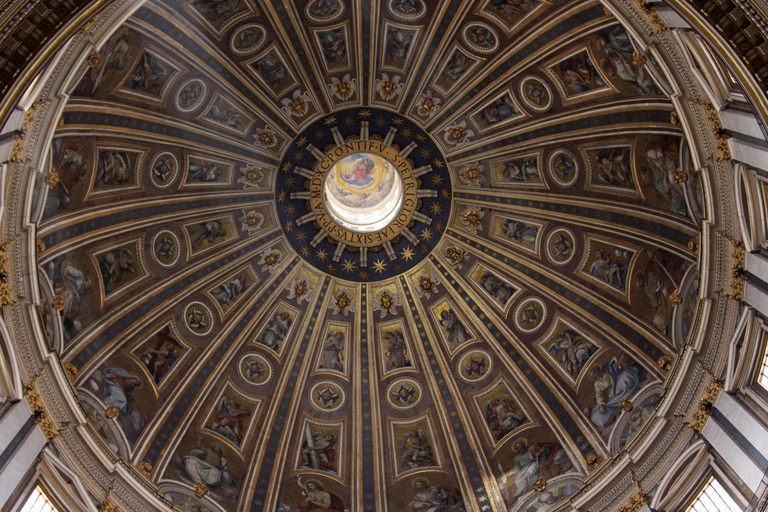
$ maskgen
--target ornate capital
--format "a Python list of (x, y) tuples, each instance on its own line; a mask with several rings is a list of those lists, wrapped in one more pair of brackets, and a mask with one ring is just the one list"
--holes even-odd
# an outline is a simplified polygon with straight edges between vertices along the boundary
[(629, 498), (629, 500), (620, 508), (620, 512), (639, 512), (644, 506), (648, 504), (648, 500), (645, 494), (639, 487), (636, 494)]

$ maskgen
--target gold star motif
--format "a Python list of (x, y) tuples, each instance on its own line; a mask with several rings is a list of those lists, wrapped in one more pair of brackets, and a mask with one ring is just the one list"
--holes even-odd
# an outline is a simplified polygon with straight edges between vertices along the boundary
[(436, 174), (432, 176), (432, 181), (435, 186), (438, 186), (442, 184), (443, 180), (443, 176), (438, 174)]
[(337, 271), (337, 267), (333, 264), (329, 264), (327, 268), (330, 273), (336, 273)]
[(290, 221), (286, 223), (285, 227), (285, 231), (289, 233), (290, 233), (293, 231), (294, 227), (294, 225), (292, 221)]
[(436, 158), (435, 160), (434, 158), (433, 164), (436, 168), (441, 169), (444, 167), (444, 164), (442, 160), (438, 158)]
[(450, 192), (446, 189), (442, 189), (441, 192), (441, 196), (445, 199), (449, 199), (450, 197)]
[(305, 137), (307, 136), (301, 136), (296, 142), (296, 143), (298, 146), (303, 148), (308, 142), (308, 139)]
[(303, 159), (304, 155), (303, 151), (296, 151), (294, 154), (294, 161), (299, 161)]
[(386, 263), (382, 260), (378, 260), (374, 262), (373, 267), (376, 273), (383, 273), (386, 269)]
[(333, 125), (337, 123), (337, 119), (335, 116), (331, 116), (327, 118), (326, 118), (324, 122), (325, 125), (328, 126)]
[(292, 168), (292, 164), (289, 162), (287, 162), (283, 164), (282, 168), (283, 172), (290, 172)]
[(369, 275), (368, 271), (362, 270), (359, 274), (359, 278), (362, 280), (367, 280), (369, 276)]
[(295, 178), (292, 176), (290, 176), (285, 179), (285, 183), (286, 187), (291, 188), (293, 187), (295, 183)]
[(428, 148), (423, 148), (420, 152), (421, 157), (426, 159), (431, 157), (431, 150)]
[(402, 129), (401, 134), (404, 138), (409, 139), (412, 137), (413, 133), (411, 129), (409, 128), (407, 128), (403, 130)]
[(343, 122), (345, 126), (349, 127), (354, 125), (354, 119), (350, 116), (346, 116), (348, 117), (345, 117)]
[(424, 230), (423, 228), (421, 235), (422, 239), (429, 241), (433, 236), (433, 234), (430, 229), (426, 228)]
[(361, 110), (358, 115), (363, 118), (366, 118), (371, 116), (371, 111), (369, 110)]
[(294, 216), (296, 213), (296, 207), (294, 204), (290, 204), (290, 205), (286, 207), (286, 214), (290, 216)]
[(428, 139), (427, 138), (424, 134), (420, 133), (415, 136), (415, 139), (420, 142), (424, 142)]
[(309, 257), (311, 253), (311, 252), (309, 248), (310, 247), (304, 246), (302, 250), (302, 253), (305, 257)]
[(353, 272), (356, 266), (355, 262), (350, 259), (346, 259), (343, 264), (343, 269), (344, 267), (345, 272), (349, 273)]
[(406, 261), (410, 261), (414, 257), (414, 253), (413, 249), (409, 246), (406, 246), (401, 253), (401, 255)]
[(304, 231), (299, 231), (296, 236), (299, 241), (303, 242), (305, 241), (307, 237), (307, 233)]
[(437, 231), (441, 231), (443, 228), (443, 223), (440, 221), (436, 223), (435, 228)]
[(322, 139), (325, 135), (325, 132), (322, 130), (316, 130), (313, 135), (314, 138), (320, 140), (318, 139)]
[(397, 270), (398, 272), (403, 269), (403, 265), (399, 263), (396, 263), (393, 268), (394, 268), (396, 272)]
[(438, 215), (438, 214), (442, 213), (442, 206), (440, 203), (434, 202), (431, 206), (431, 210), (434, 215)]
[(402, 125), (404, 121), (403, 119), (399, 117), (395, 117), (392, 121), (393, 124), (397, 126), (398, 126)]
[(316, 251), (316, 257), (321, 261), (325, 261), (325, 260), (327, 257), (327, 252), (323, 249), (319, 249), (321, 250)]
[(375, 126), (380, 127), (382, 127), (386, 125), (386, 122), (384, 118), (382, 117), (377, 117), (374, 122)]
[(284, 202), (286, 199), (287, 198), (286, 191), (281, 191), (278, 197), (279, 202)]
[(426, 254), (429, 250), (428, 246), (424, 245), (423, 244), (420, 248), (420, 252), (423, 254)]

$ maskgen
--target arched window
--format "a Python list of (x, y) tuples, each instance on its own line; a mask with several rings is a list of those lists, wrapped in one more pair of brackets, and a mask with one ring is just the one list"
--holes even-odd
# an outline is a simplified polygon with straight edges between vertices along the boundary
[(708, 482), (700, 492), (695, 500), (686, 510), (686, 512), (743, 512), (743, 510), (728, 493), (721, 484), (714, 476), (710, 476)]
[(49, 499), (41, 485), (37, 485), (32, 491), (20, 511), (21, 512), (59, 512), (59, 509), (53, 505), (52, 501)]

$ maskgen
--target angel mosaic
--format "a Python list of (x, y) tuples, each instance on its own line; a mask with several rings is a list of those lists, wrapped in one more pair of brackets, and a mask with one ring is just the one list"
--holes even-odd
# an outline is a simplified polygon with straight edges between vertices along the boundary
[(625, 146), (601, 149), (594, 154), (594, 163), (597, 179), (605, 186), (624, 189), (635, 190), (635, 181), (632, 166), (632, 154), (631, 147)]
[(509, 92), (505, 92), (503, 95), (494, 100), (484, 107), (477, 113), (473, 115), (473, 121), (481, 130), (506, 123), (524, 116)]
[(493, 273), (481, 267), (476, 267), (478, 268), (469, 275), (495, 303), (504, 311), (515, 295), (519, 292), (518, 288), (502, 279)]
[(134, 181), (134, 175), (130, 158), (127, 151), (107, 150), (100, 150), (98, 154), (98, 164), (96, 172), (95, 183), (96, 188), (108, 187), (115, 185), (123, 185), (130, 184)]
[(513, 24), (526, 16), (531, 12), (542, 4), (542, 0), (490, 0), (484, 8), (500, 16), (505, 20)]
[(207, 428), (234, 443), (235, 445), (240, 446), (247, 429), (247, 422), (253, 412), (251, 409), (247, 408), (239, 401), (231, 397), (227, 398), (226, 394), (220, 398), (217, 408), (209, 426)]
[(322, 369), (337, 371), (343, 373), (345, 368), (344, 364), (347, 342), (347, 332), (343, 329), (335, 329), (331, 328), (326, 331), (326, 336), (322, 346), (322, 352), (320, 361), (318, 367)]
[(64, 340), (68, 341), (75, 337), (83, 328), (82, 323), (79, 318), (82, 311), (82, 306), (94, 284), (92, 278), (85, 275), (81, 269), (73, 262), (68, 260), (63, 260), (58, 270), (52, 260), (48, 265), (48, 274), (54, 284), (54, 292), (63, 299), (63, 306), (61, 310)]
[(334, 29), (319, 31), (315, 33), (322, 53), (328, 68), (331, 69), (343, 68), (347, 66), (348, 56), (346, 27), (340, 27)]
[(187, 229), (190, 235), (190, 243), (193, 250), (205, 249), (217, 243), (226, 239), (228, 235), (227, 224), (221, 219), (214, 219), (193, 225)]
[(404, 471), (423, 467), (436, 466), (437, 464), (430, 439), (426, 431), (422, 429), (414, 429), (403, 433), (399, 443), (398, 449), (400, 469)]
[(135, 267), (134, 254), (135, 246), (129, 249), (127, 245), (119, 248), (112, 249), (97, 256), (98, 264), (104, 287), (104, 294), (108, 295), (117, 289), (134, 280), (137, 274), (137, 270)]
[(303, 439), (301, 445), (299, 457), (299, 469), (311, 469), (329, 472), (339, 474), (339, 467), (337, 457), (337, 445), (339, 441), (339, 436), (332, 429), (324, 428), (317, 428), (313, 431), (311, 423), (306, 422), (303, 431)]
[(595, 344), (573, 329), (569, 328), (564, 328), (561, 332), (557, 333), (551, 344), (546, 350), (562, 368), (575, 382), (592, 357), (599, 349)]
[(540, 479), (548, 480), (562, 474), (572, 469), (573, 465), (564, 449), (559, 443), (543, 442), (529, 443), (524, 437), (516, 440), (513, 446), (515, 453), (513, 467), (506, 471), (499, 465), (503, 475), (500, 479), (499, 486), (505, 503), (510, 507), (523, 495), (532, 489), (534, 482)]
[(393, 329), (383, 333), (383, 340), (385, 345), (386, 367), (387, 370), (394, 370), (404, 368), (412, 368), (413, 365), (410, 359), (409, 349), (402, 330), (398, 329)]
[(447, 60), (445, 65), (437, 78), (436, 83), (443, 91), (448, 91), (459, 81), (460, 81), (469, 70), (474, 67), (477, 61), (457, 48), (455, 48)]
[(275, 94), (280, 94), (294, 83), (293, 77), (278, 51), (273, 47), (267, 53), (250, 64), (250, 66), (262, 80), (266, 86), (272, 90)]
[(272, 315), (255, 341), (277, 352), (281, 352), (281, 346), (285, 341), (294, 321), (294, 317), (289, 311), (277, 309)]
[(180, 358), (187, 350), (178, 340), (168, 324), (162, 329), (151, 336), (136, 352), (140, 360), (151, 376), (156, 385), (160, 385), (165, 377), (173, 370)]
[(409, 510), (417, 512), (465, 512), (466, 510), (463, 498), (460, 492), (456, 489), (452, 487), (442, 486), (432, 486), (427, 478), (417, 478), (413, 483), (414, 494), (408, 506)]
[(522, 183), (535, 183), (539, 184), (543, 182), (539, 165), (539, 154), (534, 154), (512, 158), (504, 161), (494, 163), (493, 167), (495, 175), (495, 181), (502, 183), (511, 183), (515, 184)]
[(215, 444), (208, 448), (202, 446), (189, 451), (182, 461), (185, 474), (193, 484), (204, 484), (209, 488), (213, 488), (217, 491), (224, 491), (228, 496), (236, 495), (240, 486), (230, 468), (228, 459), (224, 457), (222, 446)]
[(326, 491), (322, 484), (319, 480), (307, 480), (305, 485), (300, 476), (298, 480), (298, 485), (301, 489), (301, 498), (298, 503), (298, 509), (294, 511), (294, 509), (284, 503), (279, 503), (275, 512), (345, 512), (348, 510), (339, 496), (333, 493)]
[(147, 423), (149, 409), (154, 406), (154, 396), (140, 374), (134, 370), (134, 366), (120, 357), (109, 361), (109, 365), (94, 373), (84, 385), (101, 398), (106, 405), (115, 407), (119, 413), (116, 420), (130, 444), (137, 440)]
[(682, 216), (688, 216), (688, 209), (685, 197), (684, 185), (677, 181), (679, 165), (679, 139), (667, 136), (657, 136), (650, 140), (647, 146), (645, 155), (648, 166), (643, 166), (640, 171), (640, 176), (645, 183), (652, 185), (659, 196), (662, 204), (666, 204), (670, 210)]
[(214, 122), (225, 127), (230, 128), (236, 131), (241, 132), (244, 126), (250, 124), (250, 120), (246, 119), (242, 112), (229, 102), (220, 96), (217, 96), (204, 116), (204, 119)]
[(232, 165), (196, 157), (190, 157), (188, 162), (186, 182), (199, 184), (218, 183), (229, 183), (230, 178), (232, 171)]
[(619, 77), (633, 88), (640, 95), (647, 96), (660, 94), (645, 66), (639, 66), (634, 63), (635, 50), (631, 42), (629, 35), (621, 25), (617, 25), (598, 32), (595, 42), (596, 48), (604, 53), (605, 59), (600, 63), (608, 78)]
[(137, 91), (151, 95), (159, 96), (161, 90), (169, 75), (169, 71), (166, 64), (162, 62), (154, 55), (144, 50), (139, 58), (129, 78), (126, 82), (124, 86), (132, 90)]
[(565, 96), (570, 97), (590, 92), (604, 89), (607, 84), (596, 69), (588, 52), (584, 50), (562, 61), (553, 68), (556, 75), (562, 82), (567, 92)]
[(674, 292), (678, 290), (684, 274), (687, 267), (685, 261), (680, 258), (660, 250), (655, 250), (649, 257), (646, 265), (634, 274), (633, 283), (635, 290), (641, 292), (639, 299), (646, 307), (647, 311), (645, 315), (660, 332), (669, 335), (672, 319), (672, 313), (675, 306), (670, 298)]
[(541, 226), (530, 224), (517, 220), (503, 218), (498, 226), (498, 234), (494, 228), (494, 234), (500, 235), (516, 245), (520, 245), (530, 250), (535, 251), (537, 247), (537, 242)]
[(504, 394), (500, 396), (491, 398), (486, 404), (485, 413), (485, 420), (495, 440), (499, 441), (529, 420), (524, 410), (522, 410), (514, 398), (507, 394)]
[(384, 53), (384, 66), (393, 67), (400, 70), (404, 69), (410, 53), (412, 45), (418, 30), (388, 25), (386, 29), (386, 41)]
[(468, 332), (463, 322), (450, 306), (442, 309), (439, 313), (439, 317), (438, 322), (444, 333), (449, 344), (454, 347), (458, 347), (473, 338)]
[(635, 361), (623, 355), (611, 359), (607, 364), (592, 367), (587, 374), (587, 379), (593, 384), (595, 395), (595, 402), (589, 411), (590, 419), (606, 438), (611, 428), (621, 411), (621, 403), (625, 400), (631, 398), (641, 387), (646, 377), (646, 373)]
[(627, 282), (630, 265), (635, 256), (636, 252), (632, 250), (618, 246), (612, 246), (606, 243), (591, 241), (590, 245), (595, 245), (594, 251), (587, 260), (588, 267), (585, 267), (588, 275), (600, 282), (604, 283), (616, 290), (620, 292), (626, 292), (627, 288)]
[(210, 294), (221, 307), (229, 306), (252, 285), (248, 275), (244, 272), (233, 277), (227, 282), (221, 284), (209, 292)]

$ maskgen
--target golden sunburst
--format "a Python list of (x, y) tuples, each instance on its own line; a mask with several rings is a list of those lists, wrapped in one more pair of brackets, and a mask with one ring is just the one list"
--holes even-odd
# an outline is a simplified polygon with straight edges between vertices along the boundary
[(414, 252), (413, 250), (409, 245), (402, 250), (401, 255), (406, 261), (411, 261), (414, 256)]
[(373, 265), (373, 267), (376, 273), (383, 273), (386, 269), (386, 263), (382, 260), (376, 260)]
[(331, 116), (327, 118), (326, 118), (324, 122), (325, 126), (329, 126), (333, 125), (337, 123), (337, 119), (336, 116)]
[(343, 264), (343, 268), (345, 272), (350, 273), (354, 271), (356, 267), (356, 263), (350, 259), (346, 259)]
[(435, 202), (431, 204), (431, 212), (435, 215), (442, 213), (442, 205), (439, 203)]
[(321, 261), (326, 261), (324, 260), (328, 258), (327, 253), (324, 249), (319, 249), (321, 250), (316, 251), (316, 257)]

